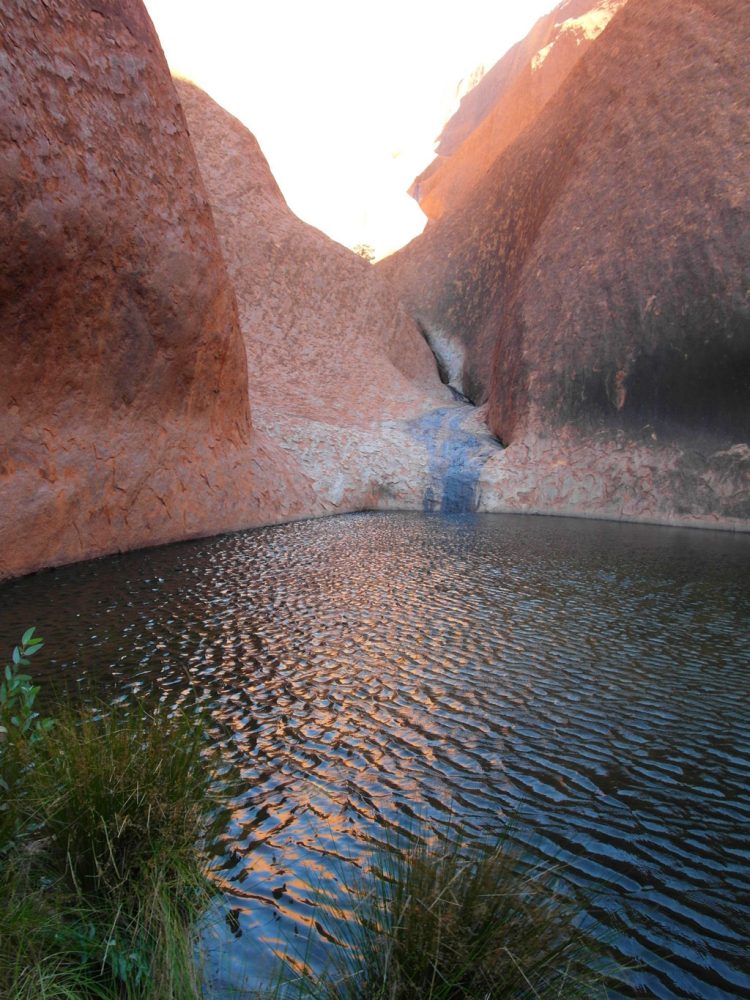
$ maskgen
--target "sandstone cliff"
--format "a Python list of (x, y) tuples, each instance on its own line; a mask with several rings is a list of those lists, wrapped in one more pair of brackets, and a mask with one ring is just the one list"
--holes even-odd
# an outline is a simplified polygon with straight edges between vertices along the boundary
[[(221, 232), (221, 247), (182, 109), (150, 21), (139, 0), (57, 0), (40, 6), (27, 0), (10, 0), (3, 8), (0, 107), (0, 402), (0, 577), (128, 548), (293, 518), (375, 506), (420, 507), (426, 494), (439, 504), (445, 465), (436, 444), (459, 408), (439, 379), (431, 351), (385, 281), (367, 263), (298, 220), (287, 208), (253, 136), (204, 94), (180, 85)], [(258, 414), (251, 430), (248, 398)]]
[(240, 497), (250, 480), (242, 458), (250, 429), (245, 358), (234, 297), (218, 247), (213, 222), (176, 94), (154, 30), (139, 0), (53, 0), (7, 0), (3, 3), (0, 71), (0, 575), (230, 527), (242, 522)]
[[(750, 247), (750, 116), (750, 7), (742, 0), (630, 0), (584, 54), (534, 121), (496, 159), (482, 181), (405, 249), (378, 266), (392, 278), (427, 333), (464, 355), (460, 376), (465, 391), (488, 406), (489, 426), (508, 445), (502, 475), (495, 476), (494, 506), (582, 512), (660, 520), (736, 523), (750, 516), (750, 286), (747, 269)], [(509, 490), (519, 473), (527, 488)]]
[[(449, 392), (440, 384), (433, 354), (389, 286), (370, 264), (297, 218), (286, 205), (257, 142), (247, 129), (192, 83), (178, 79), (177, 86), (211, 203), (223, 252), (236, 293), (248, 359), (248, 373), (256, 439), (265, 444), (265, 456), (256, 457), (251, 505), (257, 519), (272, 520), (304, 513), (328, 513), (368, 507), (421, 507), (430, 476), (426, 445), (410, 424), (439, 407), (456, 408)], [(281, 470), (278, 454), (285, 456)]]
[[(630, 0), (566, 75), (551, 75), (557, 94), (526, 105), (529, 123), (498, 148), (488, 146), (482, 180), (461, 183), (422, 237), (376, 269), (302, 222), (289, 211), (252, 134), (195, 87), (179, 82), (180, 103), (149, 20), (138, 0), (8, 0), (3, 7), (0, 104), (0, 577), (122, 549), (297, 517), (376, 507), (542, 511), (748, 528), (750, 511), (748, 425), (748, 190), (750, 14), (740, 0)], [(495, 114), (485, 89), (446, 132), (443, 150), (464, 165)], [(545, 41), (535, 73), (567, 51), (565, 22), (517, 51), (525, 57), (501, 78), (496, 102), (523, 91), (529, 52)], [(447, 366), (482, 408), (462, 406), (441, 383), (418, 325), (446, 351)], [(586, 10), (570, 0), (566, 22), (586, 20)], [(418, 324), (403, 309), (387, 278), (395, 281)]]
[(538, 21), (527, 37), (513, 47), (462, 99), (459, 109), (444, 127), (436, 151), (437, 157), (415, 181), (410, 191), (430, 220), (438, 218), (449, 208), (455, 208), (461, 199), (472, 193), (494, 161), (538, 115), (589, 46), (601, 33), (626, 0), (564, 0), (549, 14)]

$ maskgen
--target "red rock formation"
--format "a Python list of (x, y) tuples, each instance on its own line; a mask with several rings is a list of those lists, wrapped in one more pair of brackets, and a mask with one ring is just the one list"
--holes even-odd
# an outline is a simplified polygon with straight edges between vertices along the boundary
[(532, 123), (592, 42), (627, 0), (564, 0), (549, 14), (538, 21), (525, 39), (515, 45), (462, 100), (459, 109), (445, 126), (436, 151), (438, 156), (415, 181), (410, 190), (429, 219), (436, 219), (473, 192), (497, 157)]
[[(138, 0), (7, 0), (3, 7), (0, 104), (0, 577), (116, 550), (306, 515), (371, 507), (437, 506), (466, 487), (485, 509), (540, 510), (698, 523), (748, 524), (747, 390), (748, 386), (748, 166), (741, 153), (747, 144), (748, 8), (736, 0), (632, 0), (587, 52), (534, 122), (500, 155), (478, 188), (395, 259), (376, 269), (292, 216), (249, 132), (196, 89), (179, 85), (217, 224), (221, 247), (179, 103), (152, 28)], [(465, 383), (479, 399), (489, 399), (491, 427), (511, 445), (504, 453), (493, 447), (475, 412), (456, 406), (438, 381), (429, 350), (382, 277), (393, 274), (428, 332), (466, 349)], [(248, 381), (254, 406), (254, 430), (250, 436)]]
[[(488, 400), (490, 428), (508, 445), (504, 469), (512, 470), (522, 448), (538, 457), (537, 485), (561, 467), (568, 473), (567, 498), (526, 494), (530, 509), (561, 509), (657, 519), (747, 519), (750, 515), (750, 305), (746, 267), (750, 254), (750, 116), (750, 6), (743, 0), (630, 0), (584, 55), (534, 122), (496, 160), (479, 186), (379, 269), (392, 277), (425, 329), (464, 347), (463, 386), (477, 401)], [(645, 467), (629, 476), (627, 494), (618, 496), (618, 479), (635, 454)], [(594, 484), (582, 491), (576, 488), (595, 465)]]
[(0, 103), (0, 393), (3, 409), (0, 449), (0, 577), (127, 548), (297, 517), (378, 505), (419, 506), (430, 475), (426, 451), (405, 423), (447, 400), (430, 351), (394, 295), (369, 264), (297, 220), (288, 209), (251, 134), (204, 95), (184, 90), (240, 303), (259, 420), (250, 435), (247, 359), (233, 293), (182, 110), (151, 24), (139, 0), (55, 0), (40, 6), (27, 0), (10, 0), (4, 5)]
[(243, 457), (250, 427), (244, 349), (239, 333), (235, 300), (218, 247), (214, 226), (182, 114), (159, 43), (140, 0), (5, 0), (2, 9), (2, 50), (0, 54), (0, 444), (0, 576), (121, 549), (221, 530), (244, 522), (242, 495), (250, 479)]
[[(434, 358), (416, 327), (378, 272), (367, 262), (297, 218), (286, 205), (257, 142), (246, 128), (190, 82), (177, 80), (177, 86), (210, 200), (222, 248), (236, 293), (248, 358), (248, 373), (255, 431), (267, 446), (266, 456), (257, 459), (252, 503), (258, 520), (272, 520), (304, 513), (325, 513), (372, 506), (421, 506), (427, 462), (423, 450), (405, 428), (404, 422), (452, 401), (437, 376)], [(280, 473), (277, 453), (285, 454), (286, 469)]]

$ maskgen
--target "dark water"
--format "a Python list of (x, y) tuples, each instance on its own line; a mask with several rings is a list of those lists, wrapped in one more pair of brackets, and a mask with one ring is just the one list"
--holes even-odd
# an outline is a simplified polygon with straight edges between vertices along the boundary
[(657, 997), (750, 997), (750, 652), (750, 537), (560, 519), (490, 515), (462, 520), (422, 514), (366, 514), (283, 526), (132, 554), (38, 575), (0, 587), (0, 633), (7, 649), (27, 625), (36, 624), (47, 640), (47, 661), (37, 669), (47, 688), (87, 677), (112, 695), (156, 683), (174, 704), (197, 696), (233, 733), (227, 752), (241, 762), (248, 789), (239, 799), (216, 871), (236, 911), (235, 940), (217, 975), (226, 984), (268, 970), (268, 945), (319, 966), (329, 952), (325, 899), (335, 902), (350, 866), (367, 864), (372, 845), (414, 828), (417, 819), (436, 825), (461, 822), (471, 836), (493, 837), (510, 813), (528, 849), (566, 864), (565, 880), (596, 889), (588, 918), (611, 929), (614, 955), (637, 969), (624, 973), (618, 991)]

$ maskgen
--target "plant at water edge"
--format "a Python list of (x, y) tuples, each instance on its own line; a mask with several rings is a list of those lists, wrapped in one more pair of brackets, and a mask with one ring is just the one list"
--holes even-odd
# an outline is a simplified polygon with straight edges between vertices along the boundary
[(314, 983), (310, 993), (321, 1000), (477, 1000), (596, 997), (602, 995), (601, 975), (595, 971), (602, 948), (578, 927), (580, 908), (559, 890), (559, 869), (529, 865), (505, 836), (492, 847), (470, 847), (458, 837), (435, 847), (423, 843), (404, 854), (391, 849), (382, 856), (379, 871), (353, 889), (358, 897), (355, 926), (333, 972)]
[(43, 646), (43, 638), (34, 635), (36, 628), (32, 627), (25, 632), (19, 646), (14, 647), (11, 662), (5, 666), (4, 674), (0, 683), (0, 744), (12, 745), (22, 738), (35, 739), (51, 728), (52, 723), (50, 719), (41, 719), (34, 707), (39, 688), (31, 683), (31, 676), (21, 672), (21, 667), (29, 666), (29, 657), (38, 652)]
[(76, 945), (89, 964), (100, 964), (129, 997), (184, 998), (201, 995), (193, 955), (192, 927), (212, 894), (202, 849), (226, 822), (216, 788), (214, 759), (206, 750), (200, 717), (170, 715), (164, 707), (135, 703), (115, 709), (103, 709), (96, 713), (66, 707), (36, 748), (30, 803), (38, 821), (46, 869), (84, 917)]
[(34, 707), (39, 688), (33, 685), (30, 675), (23, 672), (23, 668), (28, 667), (32, 656), (42, 648), (43, 639), (35, 634), (35, 628), (30, 628), (24, 634), (19, 645), (14, 647), (10, 663), (5, 665), (0, 682), (0, 857), (7, 851), (19, 832), (20, 816), (19, 799), (23, 792), (23, 773), (27, 765), (28, 745), (41, 738), (52, 726), (52, 720), (41, 718)]
[[(129, 890), (129, 897), (114, 901), (86, 899), (68, 887), (43, 858), (33, 852), (31, 857), (16, 856), (4, 869), (3, 906), (0, 910), (0, 999), (5, 1000), (180, 1000), (197, 1000), (204, 997), (201, 968), (196, 961), (195, 938), (190, 918), (196, 918), (210, 902), (211, 891), (203, 872), (155, 859)], [(185, 909), (184, 899), (188, 886), (192, 887), (190, 912)]]
[(72, 884), (86, 894), (106, 895), (121, 892), (166, 845), (173, 857), (195, 857), (199, 844), (211, 838), (222, 820), (216, 799), (212, 761), (205, 751), (201, 719), (178, 714), (170, 715), (164, 707), (137, 702), (113, 709), (103, 708), (97, 712), (65, 707), (36, 750), (32, 796), (33, 807), (43, 818), (47, 854), (68, 874)]
[(215, 777), (219, 761), (206, 749), (201, 716), (169, 713), (166, 708), (141, 702), (92, 710), (64, 706), (53, 723), (40, 719), (33, 707), (38, 690), (21, 670), (42, 644), (30, 629), (15, 652), (3, 682), (1, 758), (5, 814), (13, 816), (12, 833), (3, 840), (4, 901), (0, 911), (0, 1000), (192, 1000), (204, 996), (201, 970), (196, 959), (196, 923), (215, 893), (207, 874), (205, 846), (225, 823), (225, 794)]
[(0, 998), (6, 1000), (113, 1000), (113, 993), (104, 989), (98, 970), (82, 964), (73, 939), (78, 914), (71, 901), (61, 898), (54, 885), (40, 878), (30, 870), (30, 857), (22, 850), (6, 856), (3, 867), (3, 904), (0, 908)]

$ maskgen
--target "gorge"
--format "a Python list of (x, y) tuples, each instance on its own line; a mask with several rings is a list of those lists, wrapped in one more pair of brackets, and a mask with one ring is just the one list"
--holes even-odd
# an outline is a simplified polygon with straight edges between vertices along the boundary
[(750, 815), (750, 720), (747, 707), (750, 533), (750, 6), (743, 0), (564, 0), (466, 94), (411, 191), (430, 219), (420, 237), (374, 265), (294, 216), (252, 132), (192, 81), (172, 75), (142, 0), (2, 0), (0, 63), (0, 621), (7, 646), (32, 624), (46, 636), (49, 656), (38, 677), (49, 691), (92, 689), (114, 702), (148, 692), (176, 711), (198, 690), (200, 707), (234, 736), (221, 750), (244, 767), (244, 788), (214, 858), (213, 879), (232, 907), (226, 968), (211, 971), (219, 997), (241, 988), (248, 963), (262, 979), (273, 950), (295, 963), (325, 964), (341, 898), (338, 871), (366, 868), (372, 847), (420, 822), (439, 832), (457, 819), (479, 841), (515, 816), (514, 836), (528, 856), (565, 867), (564, 892), (583, 899), (581, 921), (608, 934), (619, 966), (607, 984), (612, 996), (750, 996), (750, 872), (744, 835)]
[[(374, 268), (292, 216), (251, 133), (192, 85), (172, 79), (141, 3), (56, 2), (33, 16), (24, 0), (9, 0), (2, 9), (6, 43), (2, 122), (2, 413), (0, 574), (6, 576), (128, 548), (294, 518), (363, 509), (423, 509), (443, 496), (429, 414), (453, 407), (460, 440), (486, 442), (474, 495), (478, 510), (556, 513), (746, 530), (748, 520), (748, 190), (746, 93), (748, 16), (746, 4), (715, 0), (676, 6), (641, 0), (563, 3), (466, 96), (443, 136), (436, 161), (414, 186), (432, 218), (422, 236)], [(453, 383), (478, 405), (464, 410), (440, 379), (424, 337), (447, 359)]]

